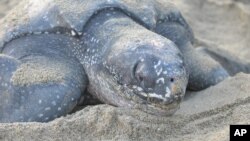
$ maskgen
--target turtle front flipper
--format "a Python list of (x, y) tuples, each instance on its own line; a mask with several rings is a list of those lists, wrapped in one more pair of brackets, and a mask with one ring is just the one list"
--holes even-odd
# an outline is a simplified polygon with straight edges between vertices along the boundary
[(38, 36), (29, 36), (14, 40), (7, 45), (3, 51), (4, 55), (0, 55), (0, 62), (1, 66), (0, 75), (1, 80), (0, 95), (0, 122), (24, 122), (29, 121), (46, 122), (67, 114), (74, 108), (80, 98), (82, 93), (84, 92), (87, 81), (83, 67), (78, 61), (67, 52), (66, 47), (67, 45), (71, 45), (67, 38), (59, 35), (42, 35)]

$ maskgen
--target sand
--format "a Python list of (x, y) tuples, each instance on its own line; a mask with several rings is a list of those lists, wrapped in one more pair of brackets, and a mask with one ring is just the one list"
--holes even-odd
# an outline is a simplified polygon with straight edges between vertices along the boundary
[[(58, 83), (63, 82), (66, 77), (67, 76), (64, 75), (69, 74), (70, 71), (67, 66), (66, 63), (64, 64), (50, 58), (38, 57), (35, 59), (34, 59), (31, 61), (21, 64), (18, 69), (14, 72), (12, 77), (11, 80), (14, 85), (25, 86), (32, 84), (38, 84), (52, 82), (56, 82)], [(37, 62), (38, 58), (40, 63), (38, 64)], [(47, 63), (48, 61), (52, 62), (54, 63)], [(64, 70), (63, 72), (60, 70)]]
[[(158, 117), (147, 114), (137, 110), (124, 109), (106, 105), (89, 106), (80, 111), (66, 117), (60, 118), (48, 123), (26, 123), (0, 124), (0, 140), (35, 140), (39, 141), (48, 140), (121, 140), (165, 140), (196, 141), (205, 140), (218, 141), (229, 140), (229, 124), (250, 124), (250, 75), (240, 73), (235, 76), (227, 79), (215, 86), (199, 92), (189, 92), (186, 96), (184, 101), (181, 105), (180, 110), (174, 115), (170, 117)], [(184, 16), (193, 29), (196, 37), (196, 47), (202, 46), (222, 48), (250, 63), (250, 2), (246, 0), (172, 0), (182, 12)], [(8, 3), (4, 0), (0, 0), (0, 16), (4, 15), (9, 8), (4, 8)], [(9, 3), (16, 3), (13, 0)]]

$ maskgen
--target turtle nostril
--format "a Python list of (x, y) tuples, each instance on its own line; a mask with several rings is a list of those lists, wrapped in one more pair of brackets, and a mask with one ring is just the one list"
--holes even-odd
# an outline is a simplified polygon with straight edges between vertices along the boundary
[(176, 80), (174, 78), (170, 78), (170, 82), (174, 83), (173, 82)]

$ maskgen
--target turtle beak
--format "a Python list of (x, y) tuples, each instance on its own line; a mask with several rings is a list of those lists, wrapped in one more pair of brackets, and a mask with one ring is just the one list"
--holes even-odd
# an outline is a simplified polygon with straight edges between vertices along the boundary
[(153, 56), (144, 59), (135, 65), (134, 79), (136, 80), (136, 86), (137, 86), (143, 89), (141, 90), (148, 95), (143, 95), (152, 101), (157, 102), (162, 102), (165, 104), (171, 103), (173, 101), (177, 100), (181, 100), (184, 95), (187, 84), (187, 80), (188, 81), (186, 76), (188, 75), (183, 63), (178, 61), (166, 62), (163, 59)]

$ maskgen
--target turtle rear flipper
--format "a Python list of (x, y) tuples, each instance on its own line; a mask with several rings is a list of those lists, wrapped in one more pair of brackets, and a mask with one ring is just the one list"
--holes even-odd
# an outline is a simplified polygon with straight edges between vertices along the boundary
[(196, 49), (197, 51), (203, 53), (201, 54), (206, 54), (210, 56), (218, 62), (226, 69), (228, 73), (232, 76), (240, 72), (246, 73), (250, 73), (250, 63), (248, 63), (245, 61), (241, 59), (236, 56), (233, 55), (226, 51), (225, 50), (214, 47), (200, 47)]
[(187, 65), (187, 67), (189, 70), (189, 76), (188, 89), (191, 90), (195, 90), (195, 91), (204, 89), (217, 84), (218, 83), (222, 81), (226, 78), (229, 77), (229, 73), (227, 71), (222, 65), (207, 54), (200, 52), (195, 49), (191, 49), (191, 50), (184, 53), (184, 57)]
[[(73, 110), (85, 89), (87, 81), (83, 67), (77, 60), (65, 54), (64, 55), (62, 50), (54, 50), (49, 44), (50, 40), (54, 40), (53, 36), (32, 36), (28, 37), (25, 37), (15, 40), (8, 44), (3, 52), (8, 55), (12, 55), (13, 57), (9, 57), (5, 55), (1, 55), (0, 62), (3, 67), (1, 67), (0, 75), (3, 86), (0, 87), (0, 99), (3, 100), (0, 104), (0, 114), (1, 112), (0, 121), (3, 122), (15, 122), (22, 121), (20, 122), (31, 121), (46, 122), (67, 114)], [(57, 46), (58, 42), (54, 42), (54, 47)], [(28, 48), (24, 47), (20, 48), (26, 44)], [(21, 51), (26, 49), (26, 51)], [(8, 71), (4, 70), (8, 69)]]

